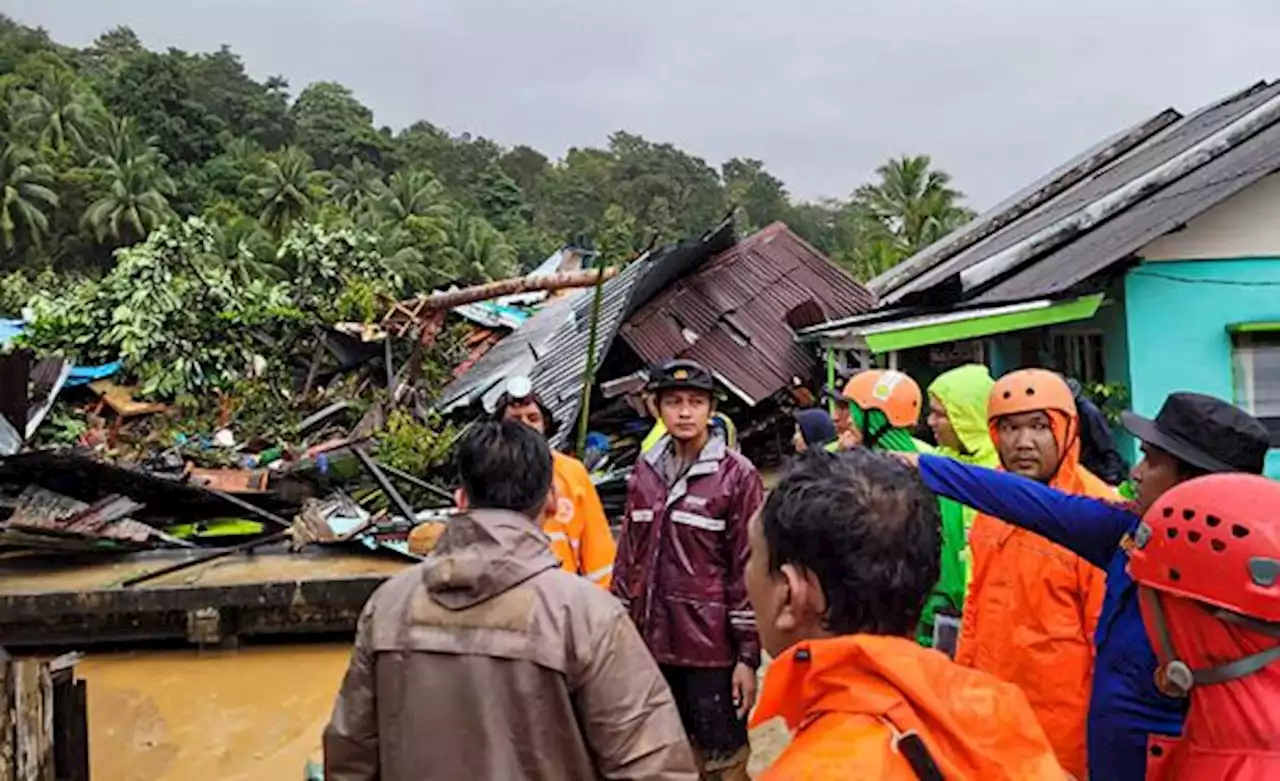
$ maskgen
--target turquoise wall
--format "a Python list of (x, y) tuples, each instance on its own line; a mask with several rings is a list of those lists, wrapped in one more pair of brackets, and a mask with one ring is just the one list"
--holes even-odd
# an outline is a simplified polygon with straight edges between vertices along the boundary
[[(1233, 398), (1231, 342), (1226, 326), (1235, 322), (1280, 321), (1280, 259), (1157, 262), (1145, 263), (1126, 274), (1125, 282), (1126, 326), (1132, 409), (1140, 415), (1153, 416), (1168, 393), (1185, 390), (1205, 393), (1229, 400)], [(1280, 478), (1280, 450), (1272, 450), (1268, 462), (1267, 475)]]

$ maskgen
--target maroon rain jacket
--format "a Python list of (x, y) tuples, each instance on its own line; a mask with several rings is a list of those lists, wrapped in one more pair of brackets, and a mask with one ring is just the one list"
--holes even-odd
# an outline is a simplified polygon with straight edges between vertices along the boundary
[(692, 667), (728, 667), (739, 661), (755, 669), (761, 656), (754, 614), (746, 595), (744, 573), (749, 553), (748, 522), (763, 504), (763, 484), (758, 472), (748, 459), (727, 447), (722, 436), (713, 436), (694, 463), (671, 483), (668, 478), (674, 443), (668, 435), (639, 458), (629, 483), (627, 505), (615, 566), (611, 591), (624, 602), (656, 661), (666, 665)]

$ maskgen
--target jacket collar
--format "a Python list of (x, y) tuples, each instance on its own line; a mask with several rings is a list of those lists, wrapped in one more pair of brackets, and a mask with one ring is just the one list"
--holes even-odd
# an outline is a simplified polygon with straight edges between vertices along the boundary
[(543, 571), (560, 567), (559, 561), (550, 549), (550, 540), (533, 519), (518, 513), (500, 510), (474, 509), (451, 519), (432, 554), (425, 560), (423, 577), (426, 588), (434, 601), (449, 609), (465, 609), (509, 590)]

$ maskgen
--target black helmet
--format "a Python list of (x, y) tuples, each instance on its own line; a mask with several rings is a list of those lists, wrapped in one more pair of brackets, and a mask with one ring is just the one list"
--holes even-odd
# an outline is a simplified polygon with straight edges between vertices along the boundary
[(712, 374), (700, 364), (694, 361), (679, 359), (666, 362), (652, 371), (647, 389), (652, 392), (676, 389), (691, 389), (704, 391), (714, 394), (715, 384)]

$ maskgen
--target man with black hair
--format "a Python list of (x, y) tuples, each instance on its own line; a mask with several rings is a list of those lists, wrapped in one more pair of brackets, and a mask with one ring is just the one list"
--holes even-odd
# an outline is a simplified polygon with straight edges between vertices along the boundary
[(1060, 780), (1066, 777), (1020, 689), (981, 672), (957, 665), (942, 654), (922, 648), (912, 639), (927, 598), (939, 576), (940, 524), (937, 501), (910, 469), (888, 456), (861, 449), (844, 454), (812, 453), (801, 458), (770, 496), (762, 512), (750, 524), (750, 557), (745, 578), (765, 649), (773, 656), (752, 726), (780, 716), (795, 733), (791, 745), (761, 779), (781, 781), (814, 778)]
[(748, 552), (747, 523), (763, 503), (763, 483), (752, 462), (730, 448), (724, 436), (712, 426), (715, 382), (709, 370), (694, 361), (675, 360), (654, 371), (649, 384), (668, 434), (640, 457), (628, 485), (627, 503), (612, 590), (626, 605), (670, 684), (705, 780), (745, 781), (750, 753), (745, 722), (755, 697), (759, 647), (754, 618), (742, 580)]
[(623, 608), (602, 589), (562, 569), (541, 526), (552, 490), (552, 457), (544, 438), (522, 423), (489, 421), (476, 424), (459, 444), (460, 505), (466, 512), (453, 518), (427, 560), (389, 580), (373, 594), (360, 616), (353, 656), (323, 740), (327, 781), (408, 781), (425, 777), (468, 781), (638, 779), (696, 780), (697, 770), (671, 692)]

